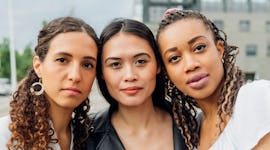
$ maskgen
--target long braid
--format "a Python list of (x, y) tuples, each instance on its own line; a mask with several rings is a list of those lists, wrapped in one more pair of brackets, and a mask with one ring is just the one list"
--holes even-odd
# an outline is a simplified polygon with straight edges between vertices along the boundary
[[(233, 112), (233, 107), (235, 103), (237, 94), (240, 88), (243, 84), (243, 74), (241, 70), (235, 65), (236, 57), (238, 53), (238, 48), (235, 46), (227, 45), (227, 36), (223, 31), (218, 29), (214, 23), (198, 12), (187, 10), (175, 10), (167, 14), (160, 23), (156, 39), (158, 41), (159, 36), (162, 31), (169, 25), (179, 20), (188, 19), (199, 19), (212, 31), (215, 42), (222, 41), (224, 45), (224, 52), (223, 56), (224, 64), (223, 62), (224, 70), (224, 82), (222, 86), (220, 99), (218, 101), (218, 111), (217, 113), (220, 119), (219, 125), (221, 134), (221, 126), (224, 122), (222, 115), (223, 114), (231, 116)], [(174, 118), (179, 129), (181, 133), (184, 138), (185, 142), (189, 149), (192, 149), (198, 145), (199, 139), (198, 140), (199, 134), (197, 131), (198, 125), (196, 121), (196, 109), (198, 105), (193, 98), (186, 96), (174, 86), (171, 86), (174, 88), (168, 96), (171, 98), (174, 108), (173, 107)], [(221, 36), (221, 32), (222, 33), (224, 37)]]
[(223, 32), (225, 36), (225, 38), (223, 39), (225, 47), (224, 56), (223, 54), (224, 66), (225, 78), (224, 85), (221, 91), (221, 97), (218, 102), (218, 114), (220, 117), (222, 113), (223, 114), (231, 116), (233, 112), (233, 106), (234, 106), (237, 94), (240, 88), (243, 84), (243, 74), (241, 70), (235, 65), (236, 60), (236, 56), (239, 52), (237, 47), (233, 46), (228, 46), (226, 42), (227, 41), (226, 36), (227, 35)]
[[(216, 43), (219, 40), (223, 41), (224, 47), (223, 61), (224, 71), (224, 76), (225, 80), (223, 84), (223, 86), (221, 90), (221, 96), (218, 102), (218, 112), (217, 112), (220, 119), (219, 128), (224, 122), (224, 121), (222, 117), (222, 114), (226, 115), (231, 116), (233, 112), (233, 107), (235, 103), (238, 91), (243, 84), (243, 82), (244, 76), (242, 72), (236, 65), (236, 57), (239, 52), (238, 47), (229, 45), (227, 43), (227, 35), (221, 30), (216, 27), (216, 25), (209, 20), (206, 21), (209, 22), (209, 27), (213, 32)], [(222, 33), (224, 37), (221, 36), (221, 32)], [(222, 132), (220, 129), (220, 133)]]
[(166, 94), (168, 97), (168, 101), (169, 99), (172, 103), (173, 107), (173, 114), (174, 120), (184, 140), (186, 145), (190, 150), (194, 148), (194, 145), (197, 145), (199, 141), (199, 137), (197, 132), (198, 126), (196, 119), (198, 105), (197, 104), (192, 98), (185, 95), (180, 91), (179, 91), (173, 83), (169, 80), (167, 75), (165, 73), (165, 81), (167, 84), (165, 85), (165, 89), (168, 89)]

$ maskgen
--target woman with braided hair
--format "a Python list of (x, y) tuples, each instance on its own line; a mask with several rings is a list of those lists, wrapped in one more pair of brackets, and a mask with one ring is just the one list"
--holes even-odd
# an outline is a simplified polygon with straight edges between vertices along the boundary
[(88, 136), (90, 120), (87, 113), (90, 108), (88, 96), (92, 86), (96, 73), (96, 63), (98, 48), (98, 39), (96, 34), (92, 27), (91, 27), (82, 20), (72, 17), (61, 17), (53, 20), (43, 27), (38, 36), (37, 46), (35, 48), (35, 55), (33, 59), (33, 67), (29, 72), (25, 79), (19, 84), (18, 88), (13, 95), (10, 104), (11, 109), (9, 115), (0, 119), (1, 124), (0, 133), (0, 149), (10, 149), (15, 150), (19, 149), (26, 150), (44, 150), (51, 149), (56, 150), (85, 149), (84, 143)]
[[(209, 150), (237, 150), (260, 149), (269, 149), (270, 145), (270, 82), (266, 80), (261, 80), (250, 83), (244, 84), (243, 79), (243, 74), (239, 68), (235, 65), (236, 57), (238, 50), (236, 46), (232, 46), (227, 44), (226, 34), (217, 28), (216, 25), (199, 12), (187, 10), (169, 9), (165, 13), (158, 30), (157, 39), (164, 67), (167, 73), (167, 94), (173, 105), (174, 120), (175, 120), (189, 149)], [(199, 116), (197, 107), (202, 110)]]

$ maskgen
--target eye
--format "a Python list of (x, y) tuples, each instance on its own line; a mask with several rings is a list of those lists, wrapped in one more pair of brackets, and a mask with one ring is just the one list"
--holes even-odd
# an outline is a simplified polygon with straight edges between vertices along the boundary
[(66, 63), (68, 61), (64, 58), (57, 58), (56, 61), (62, 63)]
[(109, 65), (114, 69), (117, 69), (121, 67), (121, 63), (119, 62), (114, 62)]
[(170, 57), (168, 61), (170, 63), (174, 63), (180, 61), (181, 57), (176, 55), (174, 55)]
[(84, 63), (83, 66), (84, 68), (88, 68), (89, 69), (94, 68), (94, 65), (90, 63)]
[(197, 46), (194, 51), (196, 52), (200, 52), (204, 50), (206, 46), (207, 45), (202, 44), (198, 46)]
[(147, 61), (143, 59), (139, 59), (134, 63), (137, 65), (141, 66), (146, 64), (147, 62)]

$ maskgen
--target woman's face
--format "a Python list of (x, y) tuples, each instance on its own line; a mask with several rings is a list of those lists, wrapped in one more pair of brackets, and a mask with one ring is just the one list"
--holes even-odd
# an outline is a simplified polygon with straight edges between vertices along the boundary
[(216, 92), (220, 84), (223, 77), (224, 73), (222, 62), (222, 57), (224, 50), (223, 43), (219, 41), (215, 44), (212, 33), (203, 23), (203, 22), (197, 19), (184, 19), (167, 26), (160, 34), (158, 42), (160, 46), (161, 55), (165, 65), (169, 77), (173, 82), (179, 90), (195, 99), (208, 99), (212, 96), (217, 94)]
[(155, 88), (156, 82), (156, 76), (158, 69), (154, 53), (152, 49), (147, 41), (137, 36), (126, 33), (118, 33), (105, 43), (102, 54), (102, 68), (103, 78), (105, 81), (108, 90), (111, 95), (119, 104), (119, 106), (132, 107), (141, 105), (152, 100), (151, 96)]
[(44, 87), (45, 91), (45, 95), (48, 99), (51, 105), (51, 108), (55, 106), (63, 108), (68, 110), (72, 110), (84, 101), (88, 96), (90, 92), (95, 76), (96, 70), (97, 46), (94, 40), (87, 34), (83, 32), (68, 32), (66, 33), (62, 33), (53, 38), (50, 44), (48, 52), (43, 62), (42, 63), (36, 55), (34, 59), (33, 63), (35, 71), (42, 80)]

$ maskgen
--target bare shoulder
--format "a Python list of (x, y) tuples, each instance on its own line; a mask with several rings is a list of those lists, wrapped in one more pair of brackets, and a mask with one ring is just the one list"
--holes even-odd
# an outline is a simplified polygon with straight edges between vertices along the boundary
[(270, 132), (269, 132), (262, 138), (261, 138), (259, 142), (252, 150), (264, 150), (269, 149), (270, 145)]

